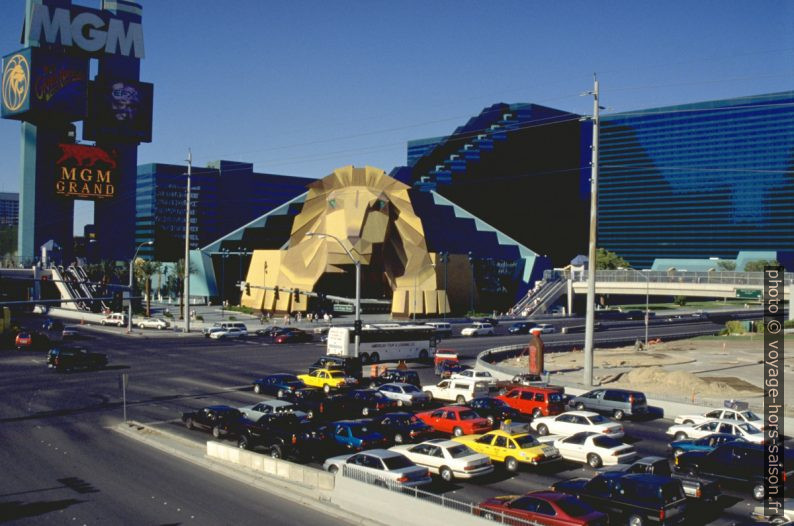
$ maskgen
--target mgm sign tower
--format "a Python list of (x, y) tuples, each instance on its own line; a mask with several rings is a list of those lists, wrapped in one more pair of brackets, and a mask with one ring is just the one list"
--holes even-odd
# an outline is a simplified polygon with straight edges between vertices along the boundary
[[(124, 0), (102, 0), (101, 10), (72, 5), (70, 0), (27, 0), (22, 37), (23, 48), (2, 58), (2, 118), (21, 120), (21, 165), (18, 255), (23, 262), (37, 257), (40, 246), (53, 239), (62, 249), (64, 262), (71, 261), (73, 244), (74, 200), (94, 200), (94, 218), (98, 254), (102, 259), (129, 260), (134, 248), (135, 192), (138, 143), (151, 141), (153, 85), (139, 81), (140, 60), (145, 56), (140, 4)], [(91, 59), (98, 61), (95, 78), (89, 79)], [(76, 136), (76, 121), (82, 121), (82, 142)]]

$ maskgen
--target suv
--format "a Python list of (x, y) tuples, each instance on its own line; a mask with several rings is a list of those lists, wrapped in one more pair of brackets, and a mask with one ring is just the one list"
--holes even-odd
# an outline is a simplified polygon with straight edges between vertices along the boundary
[(475, 337), (480, 336), (492, 336), (495, 334), (493, 325), (487, 323), (476, 322), (472, 326), (464, 328), (461, 332), (461, 336)]
[(58, 371), (67, 370), (75, 368), (100, 368), (107, 365), (108, 359), (106, 354), (100, 353), (90, 352), (85, 349), (56, 348), (49, 351), (47, 357), (47, 361), (48, 367), (56, 369)]
[(564, 403), (564, 388), (559, 386), (518, 386), (508, 390), (505, 394), (497, 396), (496, 398), (503, 401), (508, 405), (524, 414), (530, 414), (536, 418), (542, 416), (549, 416), (561, 414), (565, 410)]
[(324, 457), (324, 453), (328, 448), (326, 431), (324, 427), (318, 427), (301, 420), (296, 414), (277, 414), (262, 416), (255, 422), (244, 422), (238, 441), (238, 448), (252, 450), (258, 448), (266, 449), (272, 458), (280, 458), (287, 457), (302, 460), (307, 460)]
[(452, 329), (450, 323), (444, 322), (429, 322), (425, 324), (431, 326), (435, 329), (435, 335), (437, 339), (448, 338), (452, 337)]
[(123, 327), (127, 325), (127, 316), (122, 313), (111, 313), (100, 320), (100, 324), (103, 326), (110, 325), (115, 325), (119, 327)]
[(579, 410), (586, 410), (607, 413), (617, 420), (621, 420), (626, 416), (642, 416), (647, 415), (648, 409), (646, 397), (642, 392), (619, 389), (596, 389), (573, 398), (568, 404)]

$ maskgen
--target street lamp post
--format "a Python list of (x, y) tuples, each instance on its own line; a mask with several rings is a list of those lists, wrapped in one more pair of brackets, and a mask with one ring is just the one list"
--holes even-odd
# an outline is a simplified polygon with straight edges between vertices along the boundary
[(153, 241), (147, 241), (140, 244), (136, 249), (134, 253), (133, 257), (130, 262), (129, 275), (129, 295), (128, 302), (128, 324), (127, 333), (131, 333), (132, 329), (132, 313), (133, 280), (134, 270), (134, 262), (137, 256), (139, 250), (144, 246), (149, 246), (153, 245)]
[(355, 339), (354, 348), (355, 356), (359, 358), (361, 323), (360, 315), (361, 297), (361, 264), (344, 245), (340, 239), (333, 235), (324, 233), (309, 232), (305, 235), (308, 237), (330, 238), (335, 240), (350, 258), (354, 264), (356, 272), (355, 309)]
[(222, 249), (221, 252), (222, 267), (221, 286), (220, 296), (221, 302), (221, 307), (222, 319), (224, 319), (225, 295), (225, 261), (228, 257), (229, 253), (228, 249)]
[(447, 286), (447, 272), (449, 253), (447, 252), (442, 252), (441, 257), (444, 263), (444, 302), (443, 319), (446, 319), (446, 316), (448, 308), (449, 298), (449, 294)]
[(474, 262), (474, 258), (472, 252), (468, 252), (468, 258), (471, 268), (471, 279), (472, 281), (470, 295), (470, 311), (474, 314), (474, 301), (475, 283)]

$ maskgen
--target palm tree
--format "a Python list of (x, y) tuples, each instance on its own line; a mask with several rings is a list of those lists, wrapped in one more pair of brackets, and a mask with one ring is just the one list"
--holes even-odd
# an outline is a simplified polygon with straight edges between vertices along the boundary
[(146, 303), (145, 316), (150, 318), (151, 300), (151, 277), (158, 271), (162, 263), (149, 261), (138, 258), (135, 263), (135, 270), (138, 280), (142, 282), (146, 297)]

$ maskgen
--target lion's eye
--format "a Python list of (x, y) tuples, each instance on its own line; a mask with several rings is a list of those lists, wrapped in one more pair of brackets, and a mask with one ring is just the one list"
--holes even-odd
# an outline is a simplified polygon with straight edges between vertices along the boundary
[(333, 209), (337, 208), (336, 207), (336, 200), (334, 199), (330, 199), (328, 202), (329, 207)]
[(385, 208), (386, 204), (387, 203), (383, 200), (378, 199), (376, 203), (376, 209), (378, 210), (382, 210)]

